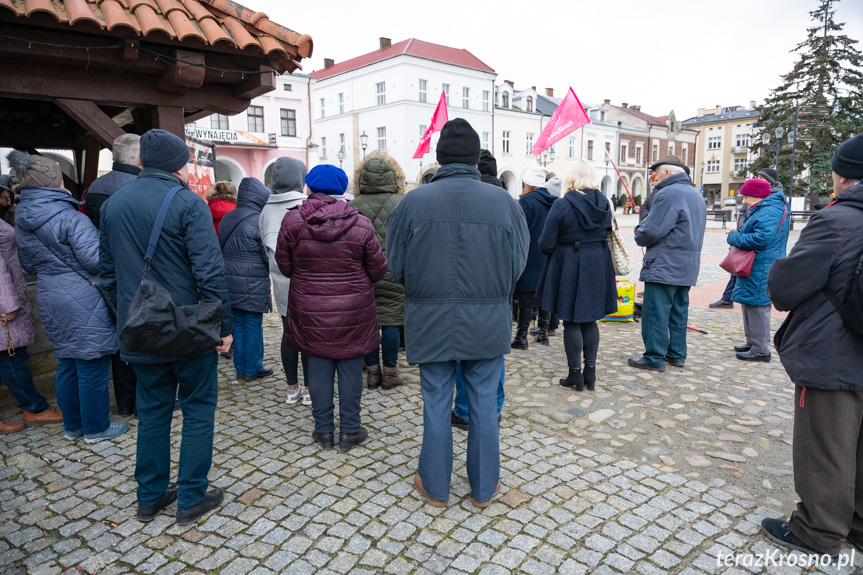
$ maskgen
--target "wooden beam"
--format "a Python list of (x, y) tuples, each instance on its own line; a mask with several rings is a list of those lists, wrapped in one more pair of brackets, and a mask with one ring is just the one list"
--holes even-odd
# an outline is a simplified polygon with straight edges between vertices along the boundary
[(89, 133), (86, 138), (85, 149), (84, 169), (83, 169), (81, 190), (86, 190), (98, 176), (99, 155), (103, 146), (99, 144), (101, 143), (93, 136)]
[(178, 94), (186, 94), (190, 88), (199, 88), (203, 84), (205, 76), (205, 57), (202, 53), (183, 50), (176, 50), (171, 57), (174, 63), (170, 69), (159, 77), (157, 85), (160, 90)]
[(269, 67), (261, 65), (257, 71), (250, 73), (246, 80), (241, 83), (234, 86), (233, 93), (234, 97), (252, 99), (256, 97), (267, 93), (275, 89), (275, 75)]
[(78, 100), (63, 98), (57, 98), (54, 102), (99, 142), (104, 147), (112, 149), (114, 139), (126, 133), (92, 101), (86, 100)]
[(181, 138), (185, 138), (185, 122), (182, 108), (177, 107), (157, 106), (152, 109), (152, 118), (153, 128), (159, 128), (170, 132)]
[(186, 124), (192, 123), (209, 116), (213, 113), (208, 110), (202, 110), (190, 114), (186, 114), (184, 120)]

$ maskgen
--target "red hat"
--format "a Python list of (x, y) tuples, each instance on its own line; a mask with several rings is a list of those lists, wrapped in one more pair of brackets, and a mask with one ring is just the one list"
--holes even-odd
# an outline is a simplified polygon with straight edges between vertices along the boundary
[(749, 196), (759, 198), (765, 198), (769, 196), (771, 192), (771, 185), (766, 181), (758, 179), (748, 179), (743, 185), (740, 190), (741, 195)]

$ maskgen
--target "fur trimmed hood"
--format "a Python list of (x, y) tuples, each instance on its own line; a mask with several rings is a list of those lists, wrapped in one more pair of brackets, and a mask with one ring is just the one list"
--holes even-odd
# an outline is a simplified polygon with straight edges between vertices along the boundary
[(354, 196), (373, 193), (396, 193), (403, 196), (406, 191), (406, 184), (404, 171), (395, 159), (381, 151), (373, 151), (355, 168), (354, 179)]

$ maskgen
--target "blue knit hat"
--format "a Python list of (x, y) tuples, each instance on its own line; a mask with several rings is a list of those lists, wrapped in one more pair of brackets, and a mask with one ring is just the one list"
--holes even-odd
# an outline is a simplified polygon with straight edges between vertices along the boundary
[(183, 140), (170, 132), (160, 129), (152, 129), (145, 133), (140, 139), (140, 157), (143, 168), (157, 169), (172, 173), (180, 171), (190, 160), (190, 151)]
[(314, 167), (305, 177), (305, 183), (312, 192), (330, 195), (342, 195), (347, 190), (348, 180), (346, 173), (341, 169), (332, 165), (327, 164), (323, 164)]

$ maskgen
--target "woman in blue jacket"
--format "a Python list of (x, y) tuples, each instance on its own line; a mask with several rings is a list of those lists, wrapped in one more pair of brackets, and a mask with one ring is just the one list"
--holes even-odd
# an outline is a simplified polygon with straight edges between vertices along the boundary
[(14, 150), (7, 157), (21, 184), (21, 200), (16, 212), (16, 238), (20, 263), (26, 272), (37, 275), (36, 304), (41, 322), (58, 362), (55, 386), (59, 405), (64, 417), (65, 439), (74, 441), (84, 436), (85, 443), (94, 443), (119, 436), (128, 429), (128, 423), (110, 423), (109, 418), (109, 397), (110, 357), (118, 348), (117, 330), (100, 292), (95, 286), (99, 264), (99, 234), (87, 216), (78, 210), (79, 203), (62, 187), (62, 174), (58, 164), (51, 160)]
[(770, 183), (759, 179), (750, 179), (745, 182), (740, 191), (744, 203), (749, 206), (749, 216), (739, 231), (729, 231), (727, 242), (732, 246), (747, 250), (756, 250), (756, 254), (749, 277), (738, 277), (732, 296), (732, 301), (740, 303), (742, 308), (744, 329), (746, 340), (745, 344), (735, 346), (737, 358), (744, 361), (770, 362), (771, 358), (770, 343), (771, 302), (767, 294), (766, 287), (768, 273), (775, 260), (786, 256), (786, 248), (790, 225), (787, 207), (782, 194), (771, 194)]

